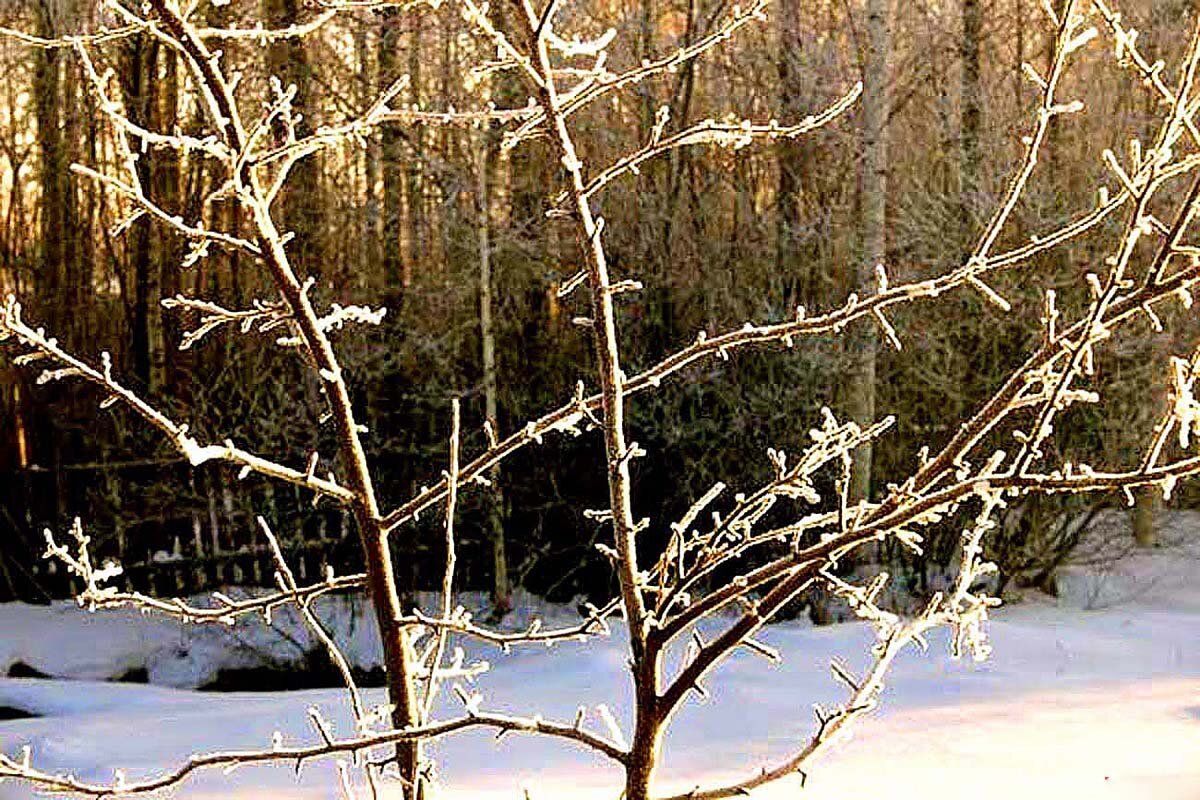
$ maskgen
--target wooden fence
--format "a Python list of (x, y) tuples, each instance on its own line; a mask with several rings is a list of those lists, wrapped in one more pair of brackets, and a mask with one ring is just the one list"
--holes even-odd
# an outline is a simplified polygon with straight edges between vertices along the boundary
[[(123, 563), (123, 574), (106, 584), (125, 590), (165, 597), (186, 596), (214, 590), (225, 586), (246, 586), (265, 587), (274, 586), (275, 561), (269, 547), (263, 545), (242, 548), (237, 551), (186, 557), (175, 554), (161, 554), (156, 558), (135, 563)], [(331, 541), (304, 542), (285, 551), (286, 559), (299, 582), (317, 581), (323, 575), (337, 544)], [(38, 582), (49, 597), (56, 599), (71, 597), (82, 588), (80, 581), (60, 565), (47, 561), (35, 567)]]
[[(329, 564), (340, 574), (362, 571), (362, 554), (349, 513), (327, 502), (314, 507), (311, 493), (262, 481), (238, 481), (235, 472), (223, 465), (206, 465), (194, 471), (185, 461), (144, 460), (0, 469), (0, 601), (44, 602), (73, 596), (81, 587), (62, 565), (45, 560), (44, 528), (52, 528), (62, 544), (75, 514), (81, 515), (92, 542), (89, 552), (97, 563), (114, 558), (125, 572), (110, 585), (160, 596), (185, 596), (231, 586), (274, 586), (275, 563), (253, 517), (260, 513), (269, 519), (284, 548), (288, 562), (299, 581), (318, 581)], [(435, 589), (442, 573), (444, 554), (441, 531), (418, 526), (393, 539), (398, 584), (403, 593)], [(465, 589), (490, 587), (490, 544), (475, 525), (460, 525), (457, 585)]]

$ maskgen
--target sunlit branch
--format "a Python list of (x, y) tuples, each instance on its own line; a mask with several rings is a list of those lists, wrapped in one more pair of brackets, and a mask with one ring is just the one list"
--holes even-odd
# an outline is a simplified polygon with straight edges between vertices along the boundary
[(307, 21), (279, 28), (271, 28), (260, 25), (252, 28), (220, 28), (206, 27), (197, 29), (197, 34), (202, 40), (246, 40), (259, 44), (263, 44), (290, 39), (299, 39), (316, 32), (338, 15), (339, 8), (329, 8)]
[[(1160, 166), (1167, 161), (1172, 147), (1182, 132), (1181, 117), (1178, 111), (1187, 104), (1200, 58), (1200, 25), (1193, 35), (1176, 95), (1176, 106), (1162, 123), (1150, 156), (1146, 159), (1149, 170), (1144, 189), (1128, 219), (1117, 250), (1106, 262), (1111, 266), (1102, 289), (1096, 292), (1083, 329), (1072, 341), (1064, 343), (1070, 354), (1065, 368), (1061, 369), (1033, 424), (1025, 434), (1025, 440), (1016, 460), (1019, 472), (1042, 456), (1041, 445), (1051, 435), (1053, 420), (1065, 404), (1062, 400), (1073, 379), (1083, 373), (1091, 374), (1094, 344), (1108, 333), (1100, 324), (1108, 305), (1118, 298), (1126, 285), (1125, 278), (1137, 244), (1142, 235), (1153, 229), (1145, 223), (1151, 201), (1158, 186), (1154, 179)], [(1200, 195), (1200, 176), (1193, 183), (1147, 272), (1147, 285), (1159, 281), (1169, 259), (1181, 241)], [(1135, 170), (1143, 165), (1134, 163)]]
[(260, 253), (259, 247), (251, 241), (226, 233), (188, 224), (176, 215), (170, 214), (151, 200), (137, 187), (79, 164), (75, 164), (70, 168), (74, 172), (112, 189), (132, 201), (141, 210), (189, 239), (207, 240), (242, 250), (255, 255)]
[(991, 516), (1001, 502), (997, 493), (986, 494), (983, 509), (964, 538), (958, 573), (949, 592), (936, 594), (921, 614), (906, 621), (876, 605), (876, 597), (884, 582), (878, 579), (867, 587), (853, 586), (828, 573), (822, 576), (836, 594), (846, 598), (858, 616), (872, 623), (877, 630), (871, 665), (862, 677), (857, 677), (837, 661), (830, 663), (835, 678), (850, 690), (850, 698), (830, 712), (816, 707), (817, 729), (800, 750), (776, 766), (762, 769), (753, 775), (740, 781), (711, 789), (697, 789), (664, 800), (717, 800), (749, 794), (751, 790), (783, 778), (799, 774), (804, 778), (804, 767), (822, 751), (837, 741), (838, 735), (859, 718), (876, 708), (883, 691), (885, 679), (896, 657), (911, 643), (925, 649), (925, 634), (938, 627), (949, 626), (955, 629), (953, 651), (957, 658), (966, 643), (976, 658), (986, 657), (987, 646), (981, 632), (989, 609), (1000, 601), (983, 594), (972, 593), (972, 586), (982, 576), (995, 569), (993, 565), (981, 559), (981, 540), (992, 525)]
[(641, 164), (660, 155), (682, 147), (707, 144), (738, 149), (758, 140), (771, 142), (783, 139), (792, 139), (819, 129), (840, 117), (856, 102), (863, 90), (860, 82), (818, 115), (808, 117), (798, 124), (785, 126), (774, 122), (767, 124), (753, 124), (748, 121), (726, 122), (707, 120), (690, 126), (668, 137), (653, 140), (641, 149), (626, 156), (590, 180), (584, 190), (584, 196), (590, 197), (623, 175), (636, 172)]
[(0, 37), (6, 37), (30, 46), (42, 49), (73, 49), (79, 46), (99, 45), (131, 37), (138, 34), (144, 29), (144, 25), (130, 24), (118, 28), (101, 30), (91, 34), (73, 35), (51, 38), (36, 36), (18, 29), (0, 26)]
[[(77, 543), (75, 553), (66, 545), (60, 545), (47, 529), (48, 555), (63, 563), (67, 569), (82, 580), (84, 588), (76, 597), (80, 605), (91, 610), (133, 608), (151, 612), (189, 624), (213, 624), (232, 625), (245, 616), (261, 616), (269, 622), (275, 610), (292, 603), (308, 604), (324, 594), (364, 589), (367, 578), (366, 574), (334, 575), (330, 570), (322, 581), (305, 586), (289, 585), (279, 591), (248, 598), (233, 598), (221, 592), (213, 592), (210, 605), (199, 606), (182, 598), (159, 598), (138, 592), (127, 592), (105, 584), (122, 574), (121, 564), (110, 563), (97, 567), (93, 562), (81, 525), (78, 519), (72, 529), (72, 537)], [(601, 608), (591, 607), (588, 615), (575, 625), (546, 629), (537, 619), (524, 630), (500, 631), (478, 626), (465, 610), (459, 609), (448, 616), (429, 616), (417, 609), (400, 620), (403, 624), (451, 632), (507, 649), (527, 644), (551, 645), (609, 633), (608, 620), (619, 607), (614, 600)]]
[[(765, 10), (772, 0), (755, 0), (748, 8), (735, 7), (734, 11), (722, 24), (709, 34), (661, 58), (648, 61), (637, 67), (615, 74), (604, 71), (586, 80), (584, 84), (573, 89), (564, 97), (560, 109), (564, 117), (568, 117), (604, 96), (610, 92), (636, 84), (653, 76), (668, 72), (706, 53), (723, 42), (728, 40), (740, 29), (753, 22), (759, 22), (765, 20)], [(546, 119), (544, 111), (529, 120), (516, 130), (505, 136), (504, 146), (512, 147), (529, 136)]]
[(345, 739), (333, 739), (309, 746), (281, 746), (258, 750), (232, 750), (193, 755), (182, 765), (172, 771), (140, 781), (127, 780), (121, 773), (112, 783), (94, 783), (81, 780), (69, 774), (44, 771), (33, 766), (29, 751), (19, 759), (0, 754), (0, 779), (7, 778), (27, 780), (43, 789), (99, 798), (152, 793), (181, 784), (195, 773), (212, 769), (234, 769), (246, 765), (278, 763), (298, 765), (335, 755), (363, 753), (385, 745), (422, 740), (433, 740), (465, 729), (486, 728), (504, 732), (538, 734), (571, 741), (619, 763), (625, 761), (625, 753), (610, 741), (579, 726), (549, 721), (538, 717), (528, 718), (476, 711), (459, 718), (401, 730), (391, 730)]
[[(1136, 43), (1136, 32), (1129, 30), (1122, 25), (1120, 16), (1103, 0), (1092, 0), (1091, 4), (1103, 18), (1111, 34), (1115, 44), (1115, 52), (1118, 63), (1129, 63), (1163, 99), (1174, 107), (1180, 108), (1175, 95), (1163, 80), (1163, 62), (1159, 61), (1152, 64), (1144, 57)], [(1200, 133), (1191, 114), (1187, 114), (1182, 120), (1194, 142), (1200, 146)]]
[(64, 350), (55, 338), (47, 336), (43, 330), (30, 328), (22, 319), (20, 305), (11, 294), (0, 309), (0, 341), (11, 338), (33, 352), (17, 357), (17, 364), (31, 364), (46, 359), (53, 365), (41, 373), (39, 381), (79, 378), (100, 387), (106, 395), (101, 404), (102, 408), (119, 402), (164, 434), (169, 441), (195, 467), (210, 461), (222, 461), (324, 494), (342, 502), (353, 502), (354, 494), (331, 478), (325, 479), (280, 465), (237, 447), (228, 441), (221, 445), (203, 444), (189, 434), (189, 426), (175, 422), (113, 377), (111, 359), (107, 353), (102, 354), (102, 365), (97, 369)]

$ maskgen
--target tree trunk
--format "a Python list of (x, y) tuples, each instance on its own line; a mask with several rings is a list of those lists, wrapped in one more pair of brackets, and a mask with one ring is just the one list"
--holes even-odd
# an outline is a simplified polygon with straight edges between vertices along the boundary
[[(875, 266), (886, 262), (887, 224), (886, 213), (888, 150), (886, 126), (890, 104), (889, 100), (892, 0), (867, 0), (867, 46), (862, 104), (863, 124), (863, 156), (860, 200), (862, 247), (857, 273), (857, 282), (860, 293), (869, 292), (874, 283)], [(846, 339), (849, 355), (847, 411), (852, 419), (864, 427), (872, 423), (875, 416), (877, 330), (871, 323), (865, 322), (851, 328)], [(854, 452), (849, 491), (851, 501), (866, 499), (870, 495), (873, 446), (868, 442)]]
[[(378, 140), (370, 136), (363, 150), (363, 190), (364, 212), (362, 216), (362, 243), (366, 262), (373, 265), (382, 264), (382, 252), (379, 247), (381, 209), (377, 189), (380, 177), (380, 165), (381, 149)], [(354, 35), (355, 50), (360, 75), (358, 104), (360, 108), (366, 109), (376, 96), (378, 80), (375, 76), (370, 49), (369, 30), (366, 25), (355, 26)]]
[[(61, 75), (65, 51), (55, 48), (38, 48), (33, 53), (34, 66), (32, 85), (40, 162), (38, 166), (42, 192), (40, 235), (41, 250), (38, 275), (35, 283), (39, 297), (67, 298), (72, 288), (68, 279), (72, 233), (74, 229), (69, 177), (69, 155), (62, 124), (61, 109), (65, 107)], [(36, 34), (47, 39), (59, 36), (58, 21), (52, 16), (52, 5), (39, 2), (36, 20)], [(60, 308), (50, 307), (51, 317), (48, 321), (65, 339), (70, 330), (62, 324), (75, 314), (59, 314)]]
[[(183, 255), (183, 241), (174, 231), (167, 230), (159, 225), (159, 292), (153, 299), (157, 321), (151, 363), (152, 372), (160, 385), (174, 385), (174, 354), (181, 335), (180, 319), (177, 315), (161, 314), (161, 298), (175, 296), (180, 290), (180, 272)], [(163, 208), (171, 215), (182, 215), (184, 211), (181, 158), (175, 150), (163, 150), (155, 161), (154, 192)], [(168, 49), (161, 49), (159, 57), (162, 72), (155, 124), (159, 130), (173, 130), (179, 125), (179, 65), (177, 53)]]
[[(812, 136), (781, 140), (775, 147), (779, 169), (778, 188), (778, 209), (776, 239), (776, 267), (782, 283), (784, 313), (790, 313), (798, 304), (813, 309), (819, 304), (817, 281), (818, 258), (815, 253), (802, 251), (801, 243), (804, 237), (801, 232), (806, 189), (805, 178), (809, 173), (813, 151)], [(778, 11), (780, 30), (780, 48), (777, 63), (780, 86), (780, 118), (788, 125), (811, 113), (812, 87), (815, 77), (810, 65), (802, 30), (805, 14), (800, 0), (783, 0)]]
[[(424, 188), (422, 172), (425, 147), (422, 126), (412, 126), (407, 134), (411, 152), (404, 165), (406, 209), (404, 237), (407, 245), (406, 273), (410, 276), (415, 273), (429, 251), (426, 240), (428, 232), (424, 218)], [(418, 15), (412, 18), (408, 58), (408, 72), (410, 83), (410, 102), (419, 108), (421, 102), (422, 58), (426, 55), (422, 50), (423, 30), (422, 17)]]
[(1157, 487), (1146, 487), (1137, 493), (1135, 504), (1131, 512), (1131, 521), (1135, 543), (1139, 547), (1153, 547), (1157, 541), (1155, 521), (1161, 508), (1161, 495)]
[[(493, 298), (491, 254), (491, 200), (489, 188), (490, 151), (493, 146), (492, 136), (485, 134), (478, 143), (477, 166), (477, 219), (476, 226), (479, 262), (479, 307), (483, 369), (483, 383), (486, 419), (495, 428), (498, 419), (496, 357), (496, 345), (493, 327)], [(505, 536), (504, 499), (499, 480), (501, 471), (497, 465), (489, 475), (492, 485), (488, 501), (488, 532), (492, 545), (492, 564), (493, 568), (492, 601), (495, 615), (501, 616), (511, 608), (511, 588), (509, 583)]]
[[(391, 298), (390, 305), (399, 306), (412, 278), (402, 250), (403, 193), (403, 137), (395, 125), (384, 125), (381, 132), (382, 224), (382, 257), (384, 276)], [(385, 8), (381, 13), (381, 25), (378, 56), (379, 86), (381, 91), (400, 77), (397, 72), (400, 12), (394, 8)]]
[(1014, 54), (1012, 80), (1014, 93), (1014, 104), (1013, 108), (1019, 112), (1022, 106), (1023, 93), (1028, 80), (1023, 73), (1023, 64), (1025, 60), (1025, 21), (1024, 0), (1013, 0), (1014, 6), (1013, 15), (1015, 28), (1014, 33)]
[(963, 230), (963, 242), (969, 242), (979, 205), (981, 168), (980, 145), (981, 118), (980, 42), (982, 17), (981, 0), (962, 0), (961, 12), (962, 34), (960, 45), (961, 62), (961, 135), (960, 172), (961, 176), (960, 219)]
[[(159, 306), (152, 296), (161, 294), (158, 270), (151, 253), (151, 241), (155, 220), (144, 214), (131, 229), (132, 242), (131, 265), (133, 285), (130, 326), (133, 372), (150, 391), (157, 389), (151, 370), (153, 345), (151, 340)], [(130, 43), (126, 52), (127, 62), (124, 72), (126, 77), (126, 105), (134, 122), (149, 127), (156, 82), (158, 43), (147, 36), (136, 36)], [(155, 151), (148, 150), (138, 158), (136, 169), (141, 187), (149, 193), (152, 182), (152, 169)], [(141, 153), (140, 141), (130, 136), (130, 149), (136, 153)]]
[[(639, 718), (631, 747), (631, 756), (626, 768), (626, 785), (624, 794), (625, 800), (650, 800), (652, 784), (655, 769), (660, 758), (663, 729), (662, 721), (654, 714), (646, 713), (644, 703), (640, 701), (638, 707)], [(644, 698), (644, 702), (655, 702), (653, 698)]]
[[(320, 189), (320, 163), (316, 155), (310, 155), (295, 164), (277, 202), (283, 229), (295, 235), (288, 249), (290, 259), (300, 276), (310, 276), (327, 266), (324, 249), (324, 212)], [(269, 73), (278, 78), (285, 89), (290, 85), (297, 86), (292, 112), (301, 116), (300, 122), (294, 127), (297, 140), (313, 133), (317, 106), (313, 101), (311, 86), (311, 70), (302, 40), (291, 38), (273, 41), (268, 47), (267, 58)], [(264, 0), (263, 15), (269, 28), (284, 28), (300, 22), (301, 0)], [(284, 139), (284, 126), (280, 124), (275, 127), (276, 140), (282, 143)]]

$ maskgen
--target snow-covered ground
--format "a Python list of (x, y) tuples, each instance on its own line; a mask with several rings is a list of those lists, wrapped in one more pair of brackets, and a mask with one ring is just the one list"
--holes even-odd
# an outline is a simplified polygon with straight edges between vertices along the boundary
[[(1200, 560), (1190, 554), (1133, 554), (1101, 576), (1094, 568), (1066, 570), (1059, 600), (1039, 597), (996, 611), (990, 630), (995, 654), (983, 665), (950, 660), (944, 636), (935, 637), (927, 654), (912, 651), (897, 661), (881, 707), (811, 769), (803, 793), (796, 778), (754, 793), (764, 798), (922, 798), (952, 794), (975, 798), (1070, 798), (1190, 800), (1200, 799)], [(192, 753), (219, 748), (264, 748), (278, 729), (289, 744), (316, 740), (303, 711), (316, 704), (344, 735), (351, 729), (339, 690), (262, 694), (212, 694), (168, 687), (200, 684), (219, 667), (248, 663), (265, 649), (296, 647), (264, 630), (244, 632), (243, 648), (231, 648), (223, 635), (121, 611), (89, 615), (66, 606), (43, 608), (0, 606), (0, 672), (16, 661), (79, 680), (0, 679), (0, 704), (44, 716), (0, 723), (0, 749), (12, 755), (31, 744), (35, 764), (97, 781), (111, 779), (114, 766), (136, 779), (179, 763)], [(827, 669), (832, 656), (862, 668), (873, 634), (857, 622), (819, 628), (796, 622), (773, 626), (761, 637), (785, 654), (778, 668), (751, 654), (737, 655), (707, 682), (714, 697), (685, 707), (667, 744), (660, 789), (679, 791), (745, 775), (785, 756), (813, 730), (812, 705), (837, 703), (844, 694)], [(602, 759), (558, 741), (480, 733), (460, 734), (435, 746), (445, 796), (452, 798), (522, 798), (616, 798), (618, 775)], [(626, 721), (630, 705), (619, 629), (611, 639), (486, 655), (494, 669), (480, 680), (485, 710), (510, 711), (570, 721), (579, 705), (608, 704)], [(311, 764), (296, 778), (290, 765), (201, 774), (176, 791), (176, 797), (243, 800), (336, 797), (332, 765)], [(368, 625), (358, 625), (351, 651), (365, 664), (378, 645)], [(96, 682), (135, 668), (146, 668), (154, 686)], [(10, 782), (0, 786), (2, 800), (34, 796), (30, 789)], [(343, 632), (359, 617), (351, 607), (332, 608)], [(367, 699), (380, 703), (383, 693), (371, 690)], [(594, 713), (588, 723), (604, 730)]]

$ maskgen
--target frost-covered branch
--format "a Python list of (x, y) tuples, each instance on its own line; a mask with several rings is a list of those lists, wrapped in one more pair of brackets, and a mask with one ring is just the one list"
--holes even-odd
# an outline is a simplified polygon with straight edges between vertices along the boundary
[(104, 408), (120, 403), (163, 433), (171, 444), (195, 467), (211, 461), (221, 461), (241, 467), (244, 473), (255, 472), (309, 489), (344, 503), (354, 501), (354, 495), (332, 477), (322, 478), (312, 473), (293, 469), (268, 460), (234, 445), (228, 440), (221, 445), (203, 444), (191, 435), (189, 425), (176, 422), (114, 378), (111, 358), (107, 352), (101, 354), (101, 366), (95, 367), (67, 352), (54, 337), (48, 336), (42, 328), (33, 329), (23, 320), (21, 305), (11, 294), (0, 308), (0, 341), (13, 340), (27, 351), (14, 359), (18, 365), (41, 364), (44, 368), (38, 379), (39, 383), (76, 378), (84, 380), (101, 388), (106, 395), (99, 405)]
[(114, 28), (103, 27), (96, 33), (68, 35), (52, 38), (37, 36), (22, 30), (0, 25), (0, 36), (14, 40), (25, 45), (41, 49), (73, 49), (80, 45), (100, 45), (124, 39), (142, 32), (144, 26), (132, 24)]
[(46, 557), (55, 559), (83, 581), (84, 587), (75, 597), (79, 605), (91, 610), (127, 607), (158, 613), (191, 624), (211, 623), (233, 625), (240, 616), (261, 614), (269, 624), (274, 610), (292, 603), (306, 603), (326, 593), (362, 588), (366, 575), (358, 574), (336, 576), (330, 571), (322, 582), (303, 587), (290, 586), (278, 592), (245, 599), (234, 599), (218, 591), (211, 594), (212, 605), (203, 607), (192, 605), (180, 598), (164, 599), (137, 592), (126, 592), (105, 584), (123, 574), (122, 566), (115, 562), (107, 562), (96, 568), (89, 549), (90, 539), (84, 532), (81, 520), (76, 518), (69, 533), (76, 547), (73, 553), (70, 544), (59, 543), (48, 528), (44, 533), (47, 544)]
[[(197, 98), (196, 105), (210, 131), (214, 156), (223, 155), (229, 182), (227, 191), (249, 221), (252, 249), (279, 293), (313, 369), (319, 378), (337, 439), (339, 460), (346, 486), (314, 476), (315, 457), (306, 472), (293, 471), (245, 454), (232, 446), (200, 445), (180, 426), (112, 380), (107, 363), (100, 372), (64, 353), (38, 332), (31, 332), (21, 324), (15, 300), (7, 303), (2, 332), (67, 365), (49, 377), (79, 375), (99, 384), (169, 436), (194, 465), (215, 459), (226, 460), (328, 493), (347, 504), (353, 513), (365, 557), (368, 585), (380, 627), (391, 698), (394, 706), (393, 725), (410, 730), (417, 721), (412, 631), (404, 625), (389, 551), (380, 529), (379, 505), (361, 437), (364, 430), (357, 422), (348, 386), (329, 337), (328, 323), (314, 308), (304, 280), (296, 275), (286, 249), (290, 236), (277, 227), (271, 204), (289, 173), (290, 165), (304, 153), (288, 154), (280, 164), (256, 167), (253, 160), (272, 121), (281, 121), (289, 143), (295, 141), (295, 118), (290, 102), (294, 92), (274, 81), (274, 97), (246, 117), (235, 90), (240, 76), (228, 73), (221, 52), (212, 50), (190, 15), (192, 10), (169, 0), (149, 0), (134, 10), (120, 0), (112, 0), (107, 7), (125, 23), (139, 28), (179, 55)], [(397, 739), (396, 757), (403, 777), (415, 786), (420, 784), (417, 744), (409, 738)], [(141, 205), (143, 211), (161, 217), (157, 204), (141, 201), (144, 195), (135, 175), (129, 182), (106, 179)], [(108, 102), (105, 112), (116, 129), (128, 132), (121, 110)], [(208, 235), (173, 219), (162, 220), (185, 234)], [(126, 148), (126, 168), (132, 175), (135, 156), (119, 135), (117, 143)], [(92, 81), (99, 92), (105, 81)]]
[(625, 752), (607, 738), (583, 728), (583, 719), (571, 724), (551, 721), (538, 717), (522, 717), (473, 710), (462, 717), (410, 728), (383, 731), (344, 739), (336, 739), (325, 729), (320, 730), (322, 742), (309, 745), (288, 745), (278, 741), (270, 747), (256, 750), (217, 751), (194, 755), (174, 770), (141, 780), (129, 780), (120, 770), (112, 783), (95, 783), (81, 780), (68, 773), (56, 773), (37, 768), (33, 762), (31, 749), (25, 748), (19, 758), (0, 754), (0, 778), (25, 780), (46, 790), (98, 798), (153, 793), (179, 785), (198, 772), (216, 769), (230, 770), (254, 764), (290, 764), (299, 768), (312, 761), (336, 756), (366, 753), (383, 746), (400, 743), (432, 740), (472, 728), (482, 728), (511, 733), (527, 733), (553, 737), (574, 743), (622, 764), (626, 758)]
[(663, 800), (713, 800), (748, 795), (754, 788), (797, 774), (804, 776), (804, 767), (822, 751), (838, 741), (839, 735), (855, 721), (878, 706), (887, 675), (896, 657), (912, 643), (926, 650), (925, 635), (936, 627), (953, 627), (952, 655), (957, 658), (967, 651), (977, 660), (985, 660), (989, 653), (984, 627), (989, 608), (999, 605), (999, 599), (972, 589), (979, 579), (995, 569), (995, 565), (983, 560), (981, 542), (985, 533), (995, 524), (991, 518), (996, 508), (1004, 504), (998, 492), (984, 494), (983, 508), (972, 527), (964, 533), (958, 574), (948, 593), (936, 593), (922, 613), (912, 619), (904, 620), (877, 605), (876, 601), (888, 576), (883, 572), (867, 586), (854, 586), (827, 571), (820, 576), (836, 595), (845, 599), (858, 617), (871, 623), (877, 633), (872, 662), (864, 675), (859, 678), (837, 660), (831, 664), (832, 675), (850, 691), (850, 697), (841, 705), (829, 711), (816, 706), (817, 729), (801, 749), (783, 762), (735, 783), (711, 789), (698, 789)]
[[(183, 334), (179, 349), (187, 350), (211, 333), (226, 325), (235, 327), (243, 334), (251, 332), (266, 333), (282, 327), (296, 331), (295, 318), (289, 306), (283, 301), (271, 302), (255, 299), (249, 309), (235, 310), (227, 309), (211, 301), (181, 295), (161, 300), (163, 307), (170, 309), (182, 309), (200, 314), (198, 327)], [(343, 329), (347, 324), (380, 325), (387, 312), (386, 308), (375, 309), (355, 305), (345, 306), (332, 302), (329, 313), (318, 317), (318, 327), (327, 334)], [(276, 338), (276, 344), (285, 347), (301, 347), (304, 339), (294, 334)], [(315, 283), (309, 278), (304, 287), (305, 292)]]
[[(97, 567), (88, 548), (91, 540), (85, 533), (81, 521), (77, 519), (69, 532), (75, 547), (59, 542), (48, 528), (45, 532), (48, 548), (45, 557), (56, 559), (83, 581), (83, 588), (76, 596), (77, 603), (91, 611), (126, 607), (159, 614), (185, 623), (234, 625), (244, 616), (261, 616), (269, 624), (276, 609), (291, 604), (307, 604), (325, 594), (364, 589), (367, 585), (367, 575), (362, 572), (340, 576), (328, 569), (322, 581), (303, 586), (289, 586), (279, 591), (246, 598), (233, 598), (221, 592), (212, 592), (209, 605), (200, 606), (181, 598), (162, 598), (138, 592), (126, 592), (108, 584), (123, 573), (122, 565), (109, 561)], [(620, 605), (614, 600), (600, 608), (589, 605), (588, 614), (575, 625), (547, 628), (536, 618), (523, 630), (504, 631), (478, 625), (467, 610), (456, 606), (449, 615), (430, 615), (418, 609), (400, 618), (403, 625), (457, 634), (507, 650), (524, 645), (551, 645), (573, 641), (582, 641), (592, 636), (608, 636), (611, 632), (608, 623)]]
[[(1092, 0), (1091, 5), (1102, 17), (1109, 31), (1114, 44), (1114, 54), (1118, 64), (1131, 66), (1151, 88), (1175, 109), (1184, 108), (1177, 101), (1175, 94), (1166, 84), (1163, 78), (1165, 63), (1161, 61), (1149, 62), (1137, 45), (1138, 31), (1126, 28), (1122, 23), (1121, 15), (1104, 0)], [(1194, 144), (1200, 145), (1200, 133), (1190, 113), (1182, 119)]]
[(793, 125), (782, 125), (775, 121), (765, 124), (755, 124), (747, 120), (730, 120), (719, 122), (711, 119), (693, 124), (667, 137), (662, 137), (663, 125), (666, 121), (665, 108), (660, 112), (659, 124), (655, 126), (654, 137), (643, 148), (627, 155), (589, 180), (584, 190), (584, 196), (590, 197), (625, 174), (636, 174), (641, 164), (676, 149), (696, 145), (711, 145), (739, 149), (759, 140), (770, 142), (795, 138), (819, 129), (839, 118), (849, 110), (861, 95), (863, 85), (859, 82), (824, 110)]
[[(628, 87), (679, 68), (688, 62), (701, 57), (731, 38), (739, 30), (749, 25), (766, 20), (765, 11), (772, 0), (755, 0), (747, 8), (735, 6), (727, 17), (710, 33), (673, 52), (656, 59), (648, 60), (638, 66), (619, 73), (612, 73), (603, 68), (603, 59), (580, 82), (565, 93), (559, 110), (565, 118), (614, 91)], [(531, 135), (548, 119), (544, 106), (541, 113), (535, 115), (518, 128), (505, 136), (504, 146), (511, 149)], [(531, 27), (536, 31), (540, 19), (531, 21)]]
[[(441, 609), (440, 620), (448, 623), (454, 615), (454, 581), (457, 564), (457, 555), (455, 533), (455, 516), (457, 512), (457, 493), (459, 477), (461, 423), (460, 403), (457, 398), (452, 401), (452, 427), (449, 443), (449, 463), (446, 478), (449, 485), (444, 514), (444, 539), (445, 547), (444, 572), (441, 589)], [(435, 643), (427, 663), (430, 677), (426, 684), (422, 720), (426, 721), (431, 718), (439, 687), (438, 674), (444, 656), (450, 633), (450, 629), (444, 625), (437, 628), (434, 635)]]
[(228, 28), (202, 27), (197, 30), (198, 36), (204, 40), (245, 40), (261, 45), (289, 39), (300, 39), (316, 32), (337, 17), (340, 8), (328, 8), (306, 21), (278, 28), (266, 27), (260, 23), (250, 28)]

